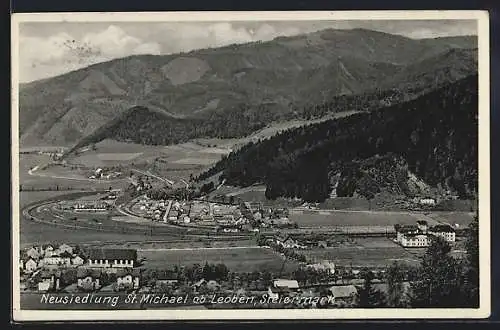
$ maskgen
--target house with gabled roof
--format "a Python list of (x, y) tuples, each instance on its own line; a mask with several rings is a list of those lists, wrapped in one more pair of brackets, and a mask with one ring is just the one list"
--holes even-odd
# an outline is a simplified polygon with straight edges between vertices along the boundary
[(74, 256), (71, 260), (71, 264), (75, 266), (80, 266), (84, 264), (85, 260), (79, 255)]
[(72, 247), (67, 244), (63, 243), (58, 248), (59, 253), (61, 254), (65, 252), (71, 254), (72, 256), (73, 252), (73, 247)]
[(56, 291), (60, 289), (60, 282), (61, 272), (59, 271), (52, 271), (44, 270), (40, 272), (39, 277), (40, 275), (40, 280), (38, 283), (38, 291), (43, 292), (52, 291)]
[(77, 273), (77, 287), (85, 291), (92, 291), (97, 290), (101, 288), (101, 283), (100, 283), (102, 272), (96, 269), (78, 268)]
[(34, 271), (38, 268), (38, 264), (34, 259), (30, 258), (28, 260), (24, 262), (23, 268), (25, 273), (31, 273)]
[(140, 280), (140, 273), (138, 269), (132, 269), (128, 268), (126, 269), (119, 269), (116, 273), (116, 286), (118, 290), (136, 289), (139, 288)]
[(40, 258), (41, 254), (38, 248), (34, 247), (32, 247), (26, 251), (26, 255), (31, 258), (35, 260), (38, 260)]
[(355, 303), (357, 296), (358, 292), (355, 286), (353, 285), (334, 285), (336, 286), (331, 286), (328, 290), (329, 294), (332, 298), (335, 304), (336, 303), (342, 303), (348, 305)]

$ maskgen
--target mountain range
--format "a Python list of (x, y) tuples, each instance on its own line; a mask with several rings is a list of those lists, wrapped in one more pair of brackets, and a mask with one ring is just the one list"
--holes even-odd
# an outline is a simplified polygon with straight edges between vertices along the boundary
[(348, 110), (372, 110), (410, 100), (477, 72), (477, 39), (472, 36), (425, 39), (414, 39), (364, 29), (342, 30), (329, 29), (303, 35), (277, 38), (271, 41), (248, 43), (162, 56), (148, 55), (132, 56), (97, 64), (58, 76), (21, 85), (19, 99), (20, 142), (22, 146), (42, 145), (80, 146), (106, 138), (148, 144), (171, 144), (199, 137), (242, 137), (275, 121), (300, 118), (321, 117), (327, 113)]

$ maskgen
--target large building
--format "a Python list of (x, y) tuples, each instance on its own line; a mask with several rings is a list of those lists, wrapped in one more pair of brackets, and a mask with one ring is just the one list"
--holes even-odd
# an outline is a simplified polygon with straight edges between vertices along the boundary
[(403, 234), (400, 243), (403, 247), (427, 247), (430, 245), (430, 241), (427, 235), (423, 234)]
[(405, 247), (428, 247), (431, 242), (432, 236), (437, 237), (441, 237), (448, 242), (455, 242), (455, 231), (452, 226), (443, 224), (434, 226), (429, 228), (426, 221), (417, 221), (417, 225), (395, 225), (396, 235), (396, 242)]
[(137, 260), (137, 251), (133, 249), (116, 249), (99, 248), (95, 249), (89, 249), (87, 253), (87, 266), (94, 268), (133, 268)]
[(455, 230), (452, 226), (448, 225), (438, 225), (431, 227), (428, 232), (432, 235), (439, 237), (442, 237), (445, 241), (450, 242), (455, 242)]

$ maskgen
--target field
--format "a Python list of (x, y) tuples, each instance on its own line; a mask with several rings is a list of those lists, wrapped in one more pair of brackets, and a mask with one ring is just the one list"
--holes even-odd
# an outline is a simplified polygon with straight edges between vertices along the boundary
[(363, 239), (356, 239), (353, 245), (328, 248), (307, 250), (301, 251), (308, 257), (319, 262), (322, 260), (331, 260), (337, 265), (359, 267), (379, 266), (390, 265), (395, 261), (415, 265), (419, 263), (419, 254), (422, 252), (421, 249), (408, 250), (385, 238), (367, 238)]
[(460, 228), (467, 227), (471, 223), (474, 218), (474, 213), (466, 212), (434, 212), (428, 215), (435, 220), (443, 223), (447, 223), (453, 226), (458, 224)]
[[(20, 208), (24, 207), (26, 205), (31, 203), (48, 199), (54, 197), (63, 195), (68, 194), (68, 191), (32, 191), (34, 192), (28, 191), (23, 191), (19, 193), (19, 200)], [(77, 191), (71, 191), (71, 193), (75, 192), (79, 192)]]
[(138, 153), (101, 153), (97, 154), (97, 156), (100, 160), (107, 161), (127, 161), (132, 160), (142, 155), (142, 151)]
[[(157, 250), (138, 251), (138, 258), (145, 257), (144, 268), (151, 268), (178, 265), (186, 265), (212, 263), (223, 263), (230, 269), (240, 271), (263, 271), (265, 270), (277, 272), (281, 270), (284, 260), (279, 256), (269, 249), (254, 247), (245, 247), (241, 248), (203, 249), (199, 249)], [(287, 261), (285, 265), (285, 270), (290, 271), (298, 267), (293, 262)]]
[(173, 161), (172, 163), (179, 164), (184, 164), (203, 165), (209, 165), (214, 163), (219, 159), (205, 158), (199, 158), (189, 157), (187, 158), (182, 158), (178, 160)]
[(415, 224), (418, 218), (407, 213), (391, 212), (338, 211), (325, 211), (293, 210), (290, 214), (290, 219), (302, 227), (327, 226), (368, 226), (372, 225), (383, 226), (392, 226), (396, 224)]

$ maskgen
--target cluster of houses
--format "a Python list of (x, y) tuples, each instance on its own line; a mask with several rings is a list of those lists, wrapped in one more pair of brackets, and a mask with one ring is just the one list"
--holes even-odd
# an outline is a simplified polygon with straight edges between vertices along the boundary
[(132, 210), (136, 213), (141, 215), (154, 221), (162, 221), (166, 222), (167, 220), (168, 211), (171, 206), (171, 202), (163, 200), (153, 200), (145, 195), (139, 198), (136, 203), (132, 206)]
[(20, 267), (23, 272), (27, 274), (30, 274), (43, 267), (48, 268), (62, 266), (78, 266), (83, 265), (84, 261), (83, 257), (70, 246), (66, 244), (62, 244), (56, 248), (49, 244), (36, 247), (32, 247), (26, 250), (21, 251), (20, 260)]
[(277, 227), (282, 228), (294, 227), (294, 225), (288, 218), (288, 210), (283, 208), (263, 208), (261, 203), (255, 203), (243, 202), (238, 205), (216, 203), (195, 200), (191, 201), (183, 201), (163, 199), (152, 199), (145, 195), (137, 199), (136, 203), (131, 208), (132, 212), (139, 216), (145, 217), (155, 221), (180, 225), (195, 224), (199, 224), (205, 226), (213, 226), (217, 232), (233, 233), (242, 232), (257, 232), (261, 228), (273, 228)]
[[(65, 290), (66, 291), (102, 291), (106, 285), (113, 290), (131, 290), (139, 288), (140, 274), (136, 268), (137, 258), (137, 250), (127, 249), (93, 248), (82, 250), (72, 247), (66, 244), (62, 244), (57, 247), (48, 243), (47, 245), (37, 246), (21, 251), (20, 264), (21, 278), (25, 287), (27, 282), (33, 283), (40, 292)], [(110, 284), (110, 278), (113, 279)]]
[(152, 220), (166, 223), (181, 224), (200, 223), (207, 226), (214, 226), (217, 231), (230, 232), (237, 232), (242, 231), (249, 222), (247, 218), (243, 217), (237, 206), (220, 205), (216, 203), (210, 203), (195, 201), (185, 202), (187, 201), (166, 200), (162, 199), (154, 200), (142, 195), (132, 207), (132, 211), (137, 214), (148, 218)]
[(288, 209), (284, 208), (277, 208), (265, 207), (259, 202), (244, 202), (239, 205), (242, 213), (246, 218), (250, 219), (260, 227), (267, 228), (285, 228), (293, 226), (293, 222), (289, 220), (289, 213)]
[(274, 243), (285, 248), (297, 249), (318, 248), (325, 248), (329, 247), (329, 243), (324, 240), (304, 239), (300, 239), (294, 238), (290, 235), (285, 233), (280, 233), (274, 237)]
[(113, 171), (105, 171), (107, 170), (101, 168), (97, 168), (89, 177), (91, 179), (111, 179), (119, 177), (122, 173), (121, 172)]
[(166, 210), (165, 214), (167, 215), (168, 219), (168, 221), (176, 223), (181, 222), (186, 224), (191, 222), (191, 219), (189, 215), (190, 213), (190, 204), (186, 202), (173, 201), (169, 201), (169, 203), (170, 207)]
[(441, 224), (429, 227), (427, 221), (421, 220), (416, 222), (418, 224), (404, 225), (395, 225), (396, 237), (395, 241), (404, 247), (429, 247), (433, 237), (440, 237), (451, 244), (456, 240), (455, 229), (451, 225)]
[(308, 299), (306, 298), (319, 297), (328, 297), (328, 304), (339, 307), (348, 307), (356, 305), (358, 294), (358, 288), (354, 285), (335, 285), (323, 288), (323, 292), (319, 292), (320, 288), (317, 287), (301, 288), (297, 280), (281, 279), (276, 279), (268, 289), (267, 296), (272, 299), (277, 300), (285, 297), (294, 298), (303, 298), (295, 300), (301, 307), (310, 307), (315, 308), (319, 307), (320, 302), (313, 299)]

